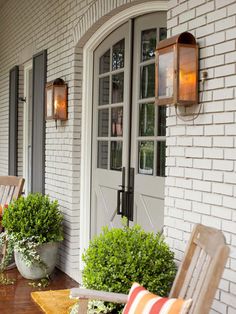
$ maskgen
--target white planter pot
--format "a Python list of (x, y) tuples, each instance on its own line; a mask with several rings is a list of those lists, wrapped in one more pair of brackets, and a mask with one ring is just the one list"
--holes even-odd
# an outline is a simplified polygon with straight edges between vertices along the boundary
[(27, 279), (35, 280), (43, 278), (45, 278), (46, 275), (50, 275), (53, 271), (56, 265), (58, 249), (60, 243), (58, 242), (49, 242), (51, 243), (46, 243), (38, 247), (38, 252), (40, 256), (42, 261), (47, 265), (47, 269), (46, 270), (36, 264), (37, 265), (31, 265), (30, 267), (26, 266), (25, 262), (22, 257), (22, 254), (14, 250), (15, 262), (18, 269), (18, 270), (23, 277)]

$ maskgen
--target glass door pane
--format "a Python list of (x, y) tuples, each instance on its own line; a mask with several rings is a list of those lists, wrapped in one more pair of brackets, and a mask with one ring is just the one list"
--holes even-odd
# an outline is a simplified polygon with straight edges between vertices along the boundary
[(141, 103), (139, 106), (139, 136), (154, 136), (155, 126), (155, 105), (152, 103)]
[[(110, 48), (99, 58), (98, 89), (98, 95), (97, 120), (97, 167), (103, 169), (121, 171), (122, 167), (123, 136), (123, 117), (124, 95), (125, 44), (125, 40), (122, 39), (110, 46)], [(113, 140), (119, 136), (119, 141), (115, 141)]]
[(125, 41), (126, 40), (122, 39), (114, 45), (113, 44), (112, 51), (112, 69), (113, 71), (119, 69), (124, 68), (125, 64)]
[(164, 12), (157, 12), (138, 17), (134, 20), (133, 61), (133, 80), (132, 85), (133, 91), (132, 96), (132, 120), (131, 153), (131, 165), (134, 169), (134, 209), (134, 222), (140, 224), (146, 230), (155, 232), (160, 231), (163, 226), (164, 216), (165, 150), (165, 145), (166, 124), (165, 122), (166, 112), (164, 107), (159, 107), (155, 105), (155, 51), (157, 43), (166, 36), (166, 17)]
[[(139, 108), (138, 113), (136, 116), (138, 120), (138, 124), (136, 136), (137, 138), (137, 165), (138, 173), (143, 175), (160, 176), (164, 176), (165, 174), (164, 168), (166, 163), (164, 162), (165, 156), (165, 145), (166, 123), (165, 124), (166, 116), (166, 112), (165, 107), (157, 107), (155, 104), (155, 50), (156, 44), (159, 39), (163, 39), (166, 33), (166, 29), (157, 27), (155, 28), (145, 29), (140, 32), (140, 49), (139, 56), (136, 63), (139, 82), (138, 98), (136, 102), (135, 106)], [(166, 71), (166, 63), (164, 66)]]
[(141, 34), (141, 61), (145, 61), (151, 59), (155, 56), (156, 42), (156, 28), (152, 28), (154, 29), (147, 29), (142, 31)]
[(94, 52), (93, 99), (93, 109), (92, 113), (93, 125), (92, 152), (91, 157), (92, 161), (91, 186), (91, 236), (100, 233), (103, 226), (116, 227), (121, 227), (121, 216), (117, 214), (117, 191), (122, 183), (122, 168), (127, 167), (128, 161), (129, 100), (130, 98), (129, 91), (130, 71), (129, 73), (130, 58), (130, 54), (127, 48), (130, 44), (130, 31), (129, 24), (125, 23), (115, 30), (100, 43)]
[(139, 172), (140, 174), (153, 175), (153, 169), (154, 163), (153, 165), (154, 159), (154, 142), (152, 141), (140, 141), (139, 144)]

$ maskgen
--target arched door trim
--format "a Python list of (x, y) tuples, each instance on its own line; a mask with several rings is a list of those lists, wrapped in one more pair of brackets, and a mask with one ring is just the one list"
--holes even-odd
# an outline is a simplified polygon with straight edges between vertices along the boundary
[(91, 83), (93, 80), (93, 53), (97, 46), (105, 39), (108, 34), (131, 18), (153, 12), (160, 11), (167, 11), (167, 1), (151, 1), (141, 4), (137, 4), (122, 11), (107, 21), (92, 35), (83, 48), (83, 69), (82, 108), (82, 123), (81, 128), (82, 132), (81, 139), (81, 150), (80, 197), (80, 269), (84, 268), (81, 260), (82, 254), (89, 244), (90, 236), (90, 206), (91, 184), (91, 146), (92, 128), (90, 128), (92, 119), (92, 102)]

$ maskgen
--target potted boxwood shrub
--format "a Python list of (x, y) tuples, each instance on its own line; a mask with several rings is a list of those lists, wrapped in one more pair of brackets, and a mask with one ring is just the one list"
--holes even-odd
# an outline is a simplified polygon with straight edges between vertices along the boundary
[[(138, 282), (150, 291), (161, 296), (167, 296), (172, 285), (176, 272), (176, 266), (174, 260), (174, 255), (165, 241), (163, 235), (144, 231), (138, 224), (133, 227), (127, 227), (124, 219), (123, 224), (123, 228), (115, 228), (109, 229), (105, 227), (102, 233), (93, 239), (90, 243), (88, 248), (83, 255), (83, 260), (85, 264), (83, 272), (83, 286), (89, 289), (101, 290), (113, 292), (118, 292), (127, 294), (133, 282)], [(89, 314), (100, 313), (121, 313), (123, 306), (118, 304), (104, 303), (100, 301), (90, 301), (89, 306)], [(79, 304), (72, 308), (71, 313), (75, 313)]]
[(8, 248), (14, 248), (14, 252), (16, 265), (19, 271), (23, 277), (34, 280), (43, 278), (51, 274), (56, 264), (57, 255), (59, 244), (63, 239), (62, 221), (63, 217), (59, 210), (59, 206), (57, 201), (51, 201), (47, 195), (43, 195), (39, 193), (30, 194), (26, 197), (22, 197), (12, 202), (4, 212), (2, 222), (5, 229), (5, 236), (8, 242)]

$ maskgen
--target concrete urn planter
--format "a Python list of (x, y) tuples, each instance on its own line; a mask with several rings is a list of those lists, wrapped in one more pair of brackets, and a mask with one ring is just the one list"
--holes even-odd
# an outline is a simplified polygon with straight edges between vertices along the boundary
[(43, 268), (37, 265), (31, 265), (30, 267), (26, 266), (25, 262), (22, 257), (22, 254), (14, 250), (15, 262), (18, 269), (18, 270), (23, 277), (27, 279), (36, 280), (40, 279), (45, 278), (46, 275), (50, 275), (53, 271), (56, 265), (58, 250), (60, 243), (58, 242), (50, 242), (42, 245), (38, 247), (38, 252), (43, 262), (47, 265), (47, 269), (46, 270)]

